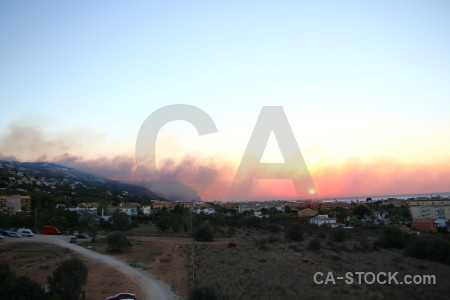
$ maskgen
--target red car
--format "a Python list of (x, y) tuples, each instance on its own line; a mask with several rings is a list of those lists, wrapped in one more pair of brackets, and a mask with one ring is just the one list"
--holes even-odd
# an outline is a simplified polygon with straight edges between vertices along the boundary
[(107, 298), (104, 300), (135, 300), (137, 299), (135, 295), (136, 294), (126, 293), (119, 293), (119, 294)]

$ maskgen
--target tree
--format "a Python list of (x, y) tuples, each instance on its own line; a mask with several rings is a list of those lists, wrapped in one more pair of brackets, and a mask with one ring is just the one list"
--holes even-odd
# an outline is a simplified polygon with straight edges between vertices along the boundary
[(119, 252), (119, 253), (126, 249), (131, 247), (131, 242), (130, 242), (122, 231), (114, 231), (116, 232), (112, 232), (107, 235), (107, 252)]
[(371, 211), (369, 207), (365, 205), (356, 205), (353, 210), (353, 214), (357, 216), (359, 219), (363, 219), (365, 217), (370, 215), (371, 213)]
[(97, 213), (94, 211), (81, 211), (77, 214), (79, 214), (79, 223), (86, 227), (90, 228), (95, 225), (97, 216)]
[(164, 233), (170, 226), (170, 219), (168, 215), (164, 215), (157, 220), (156, 225), (160, 232), (160, 233)]
[(203, 223), (195, 232), (194, 236), (197, 241), (199, 241), (208, 242), (213, 240), (213, 230), (211, 226), (207, 223)]
[(130, 219), (128, 215), (126, 213), (118, 211), (114, 211), (116, 212), (113, 212), (111, 218), (113, 226), (113, 227), (115, 230), (120, 229), (122, 230), (127, 229), (130, 224)]
[(36, 282), (25, 276), (20, 276), (18, 277), (14, 274), (6, 263), (0, 263), (0, 299), (18, 299), (16, 300), (28, 299), (45, 300), (45, 293), (42, 287)]
[(66, 228), (69, 224), (67, 220), (64, 216), (57, 216), (50, 218), (48, 222), (50, 223), (48, 224), (55, 226), (59, 228)]
[(54, 271), (52, 275), (47, 278), (47, 281), (49, 285), (49, 290), (50, 294), (54, 295), (66, 300), (75, 300), (79, 299), (82, 287), (86, 283), (88, 276), (88, 270), (82, 261), (75, 257), (70, 259), (66, 260)]

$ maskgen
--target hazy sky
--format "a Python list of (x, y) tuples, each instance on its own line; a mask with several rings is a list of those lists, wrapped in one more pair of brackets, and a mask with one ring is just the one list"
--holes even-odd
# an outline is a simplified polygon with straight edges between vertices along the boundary
[[(137, 133), (144, 120), (154, 111), (167, 105), (182, 103), (199, 107), (211, 116), (218, 129), (217, 133), (199, 137), (193, 126), (183, 121), (175, 121), (162, 128), (157, 145), (158, 160), (171, 159), (177, 161), (168, 172), (173, 172), (180, 160), (193, 161), (192, 165), (214, 165), (221, 175), (216, 187), (201, 196), (209, 199), (224, 198), (241, 159), (262, 107), (275, 105), (283, 107), (318, 191), (319, 195), (344, 195), (434, 192), (450, 191), (450, 1), (71, 1), (0, 1), (0, 99), (1, 103), (0, 134), (0, 155), (21, 160), (64, 161), (91, 171), (100, 170), (101, 175), (119, 179), (131, 179)], [(290, 182), (254, 182), (253, 195), (289, 196), (294, 188)], [(267, 162), (278, 160), (280, 155), (275, 139), (270, 139), (265, 158)]]

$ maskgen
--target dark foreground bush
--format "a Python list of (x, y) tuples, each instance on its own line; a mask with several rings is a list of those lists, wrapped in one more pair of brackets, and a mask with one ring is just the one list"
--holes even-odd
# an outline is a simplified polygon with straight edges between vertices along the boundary
[(114, 231), (116, 232), (112, 232), (107, 235), (107, 247), (106, 251), (112, 253), (119, 253), (125, 250), (126, 249), (131, 247), (131, 242), (130, 242), (122, 231)]
[(204, 223), (195, 231), (194, 236), (195, 240), (199, 241), (208, 242), (213, 240), (213, 230), (211, 226), (207, 223)]
[(313, 239), (309, 242), (308, 247), (310, 250), (314, 250), (315, 251), (320, 250), (321, 245), (319, 240), (317, 239)]
[(80, 296), (83, 285), (86, 283), (88, 275), (88, 270), (82, 261), (75, 257), (68, 260), (66, 260), (54, 271), (52, 275), (47, 278), (49, 286), (49, 290), (50, 294), (61, 298), (65, 300), (78, 300)]
[(194, 287), (191, 293), (191, 295), (190, 299), (193, 300), (216, 300), (217, 298), (215, 291), (215, 289), (211, 287)]
[(16, 276), (10, 269), (8, 265), (4, 263), (0, 263), (0, 299), (31, 299), (42, 300), (47, 299), (43, 289), (38, 283), (25, 276)]
[(345, 229), (336, 228), (338, 229), (331, 230), (330, 233), (330, 237), (333, 241), (338, 242), (344, 242), (346, 239), (346, 234)]
[(237, 245), (237, 244), (233, 242), (229, 242), (231, 243), (228, 243), (228, 247), (231, 248), (238, 246)]
[(440, 237), (433, 237), (435, 236), (426, 238), (422, 237), (418, 237), (409, 243), (404, 253), (408, 256), (414, 257), (418, 259), (424, 259), (438, 262), (450, 265), (450, 241), (443, 239)]
[(288, 226), (286, 232), (285, 237), (287, 240), (298, 241), (303, 241), (303, 227), (299, 224), (293, 224)]
[(400, 249), (405, 248), (408, 243), (410, 239), (410, 236), (406, 233), (398, 229), (391, 227), (387, 227), (385, 228), (384, 228), (378, 239), (377, 244), (382, 247), (387, 248), (396, 248)]

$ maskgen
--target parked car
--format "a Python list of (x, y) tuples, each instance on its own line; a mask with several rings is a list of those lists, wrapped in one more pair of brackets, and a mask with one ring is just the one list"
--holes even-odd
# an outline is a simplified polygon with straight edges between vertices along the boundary
[(79, 233), (81, 234), (77, 234), (76, 237), (77, 238), (86, 239), (84, 238), (89, 238), (89, 234), (85, 233)]
[(6, 236), (14, 237), (19, 238), (23, 237), (22, 236), (22, 235), (16, 232), (10, 230), (2, 229), (4, 230), (0, 230), (0, 233)]
[(116, 295), (107, 298), (104, 300), (133, 300), (137, 299), (135, 295), (136, 294), (126, 293), (120, 293)]
[(23, 228), (19, 228), (17, 231), (17, 233), (21, 234), (22, 236), (31, 237), (34, 235), (32, 231), (29, 229)]
[(3, 239), (4, 237), (1, 233), (0, 235), (0, 239)]
[(70, 231), (63, 231), (62, 234), (65, 235), (70, 235)]

